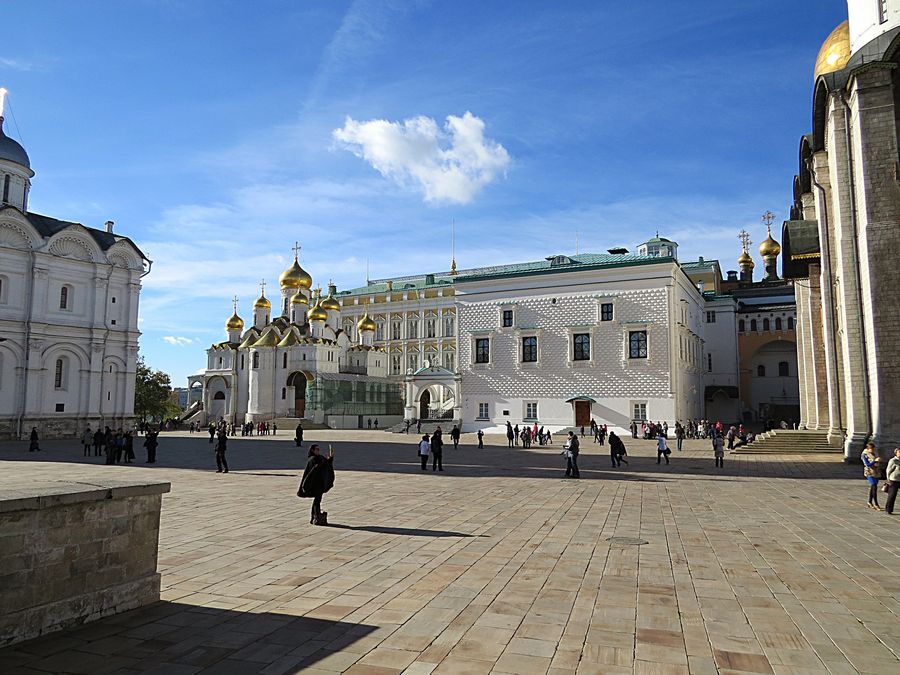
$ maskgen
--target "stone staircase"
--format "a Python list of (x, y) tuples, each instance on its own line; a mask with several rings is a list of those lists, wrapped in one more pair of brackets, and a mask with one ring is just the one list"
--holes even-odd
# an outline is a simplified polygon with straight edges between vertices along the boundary
[(778, 429), (758, 434), (755, 441), (749, 445), (737, 447), (731, 454), (818, 454), (822, 453), (837, 454), (843, 454), (843, 449), (839, 446), (830, 446), (827, 441), (827, 433), (819, 431), (799, 430), (784, 430)]

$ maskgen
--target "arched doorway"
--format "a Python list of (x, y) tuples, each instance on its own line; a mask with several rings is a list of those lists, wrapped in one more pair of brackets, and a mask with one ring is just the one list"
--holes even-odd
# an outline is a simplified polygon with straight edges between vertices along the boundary
[(430, 391), (426, 389), (422, 394), (420, 398), (419, 411), (419, 419), (424, 420), (429, 418), (429, 411), (431, 403), (431, 396)]
[(287, 380), (287, 386), (293, 388), (293, 415), (301, 418), (305, 416), (306, 403), (307, 383), (310, 380), (306, 373), (297, 371), (291, 374)]

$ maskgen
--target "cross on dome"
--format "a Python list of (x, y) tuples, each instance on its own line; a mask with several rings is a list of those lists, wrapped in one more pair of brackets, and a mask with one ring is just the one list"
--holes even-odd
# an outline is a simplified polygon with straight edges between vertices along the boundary
[(745, 230), (743, 228), (737, 236), (741, 240), (742, 244), (743, 251), (747, 252), (752, 242), (750, 239), (750, 234)]
[(292, 249), (295, 255), (295, 260), (298, 259), (299, 253), (300, 249), (301, 251), (301, 245), (300, 247), (299, 242), (295, 241), (295, 244), (293, 248), (292, 246)]
[(775, 218), (775, 214), (768, 210), (762, 215), (762, 221), (767, 225), (765, 226), (770, 227)]
[(261, 296), (265, 296), (265, 291), (266, 283), (265, 279), (262, 279), (260, 283), (261, 295)]

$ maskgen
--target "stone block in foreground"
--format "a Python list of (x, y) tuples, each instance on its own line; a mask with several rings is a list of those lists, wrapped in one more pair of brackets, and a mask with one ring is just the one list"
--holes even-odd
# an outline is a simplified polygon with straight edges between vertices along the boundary
[(0, 647), (155, 602), (159, 599), (160, 577), (157, 571), (159, 529), (162, 494), (170, 491), (170, 483), (147, 483), (110, 480), (95, 482), (40, 482), (0, 489)]

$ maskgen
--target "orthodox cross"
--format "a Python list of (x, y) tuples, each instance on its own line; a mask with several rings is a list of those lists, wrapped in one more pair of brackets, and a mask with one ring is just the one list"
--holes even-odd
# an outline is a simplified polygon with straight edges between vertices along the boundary
[(300, 249), (301, 250), (299, 243), (295, 241), (295, 246), (291, 249), (294, 251), (295, 255), (295, 261), (298, 257)]
[(751, 244), (750, 236), (747, 231), (742, 229), (738, 235), (738, 238), (741, 240), (744, 252), (748, 252)]
[(264, 296), (265, 291), (266, 283), (265, 279), (262, 279), (260, 283), (261, 292), (261, 296)]
[(775, 214), (767, 210), (762, 217), (763, 222), (765, 223), (767, 227), (770, 227), (775, 218)]
[(233, 308), (235, 315), (237, 311), (238, 301), (239, 299), (237, 295), (233, 296)]

